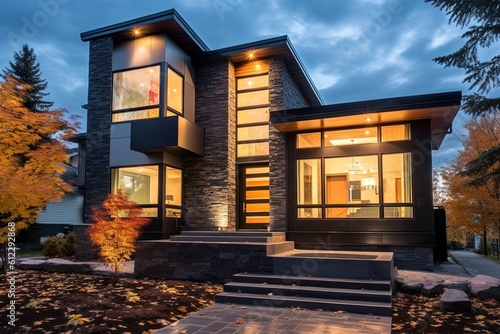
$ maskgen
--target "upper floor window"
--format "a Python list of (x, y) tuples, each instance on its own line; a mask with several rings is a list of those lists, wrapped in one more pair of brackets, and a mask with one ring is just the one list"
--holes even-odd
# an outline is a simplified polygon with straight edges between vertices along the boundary
[[(183, 91), (184, 81), (183, 77), (171, 69), (167, 69), (167, 75), (161, 75), (165, 67), (158, 65), (117, 72), (113, 73), (112, 122), (121, 122), (149, 118), (159, 117), (163, 115), (162, 108), (166, 109), (165, 116), (172, 116), (183, 113)], [(162, 92), (164, 88), (166, 91), (166, 102), (162, 102), (164, 98)], [(166, 82), (162, 82), (164, 77), (167, 78)]]
[(168, 116), (172, 115), (170, 110), (177, 111), (175, 112), (183, 114), (183, 77), (178, 74), (174, 71), (168, 67), (167, 80), (167, 106), (169, 110), (166, 115)]

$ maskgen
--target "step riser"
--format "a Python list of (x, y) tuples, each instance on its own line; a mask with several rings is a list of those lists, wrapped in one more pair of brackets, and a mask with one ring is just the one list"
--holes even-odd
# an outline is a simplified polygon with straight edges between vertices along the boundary
[(235, 295), (228, 296), (216, 295), (216, 303), (233, 303), (241, 305), (246, 305), (270, 307), (297, 307), (315, 310), (343, 311), (353, 313), (371, 314), (375, 315), (388, 316), (392, 316), (392, 309), (390, 305), (385, 307), (383, 306), (378, 307), (358, 305), (351, 305), (339, 303), (333, 304), (331, 303), (311, 302), (296, 300), (284, 300), (276, 298), (252, 298), (242, 297)]
[(283, 232), (244, 232), (236, 231), (238, 232), (212, 231), (182, 231), (182, 236), (236, 236), (234, 237), (242, 236), (249, 237), (247, 236), (254, 237), (272, 237), (281, 236), (285, 237), (286, 234)]
[(236, 286), (231, 286), (225, 285), (223, 291), (237, 293), (245, 293), (263, 295), (267, 295), (271, 293), (278, 296), (289, 296), (313, 298), (336, 299), (358, 301), (378, 302), (391, 303), (391, 296), (389, 292), (387, 295), (375, 295), (360, 291), (339, 292), (315, 291), (296, 289), (284, 289), (260, 287)]
[(295, 284), (295, 286), (306, 286), (324, 288), (350, 289), (355, 290), (360, 290), (362, 289), (380, 291), (391, 291), (391, 285), (389, 282), (385, 283), (377, 283), (368, 281), (364, 282), (354, 282), (344, 281), (346, 282), (338, 281), (339, 282), (324, 281), (320, 279), (316, 280), (303, 280), (299, 277), (289, 278), (283, 278), (278, 276), (262, 278), (260, 277), (244, 276), (233, 275), (233, 282), (249, 283), (264, 284), (289, 285)]

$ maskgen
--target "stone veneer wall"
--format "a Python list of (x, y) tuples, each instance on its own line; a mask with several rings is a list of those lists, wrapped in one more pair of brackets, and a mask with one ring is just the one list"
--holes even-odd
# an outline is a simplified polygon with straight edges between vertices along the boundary
[[(110, 154), (110, 137), (112, 81), (112, 55), (113, 43), (112, 38), (104, 38), (90, 41), (89, 48), (89, 81), (87, 115), (86, 162), (85, 177), (84, 222), (90, 223), (91, 206), (99, 205), (104, 201), (110, 190), (109, 160)], [(88, 260), (96, 258), (96, 254), (93, 250), (86, 234), (86, 225), (75, 226), (77, 252), (76, 256), (78, 260)]]
[(198, 66), (195, 72), (196, 82), (196, 124), (205, 129), (205, 156), (185, 159), (184, 178), (184, 218), (188, 230), (216, 230), (219, 226), (225, 229), (234, 231), (236, 222), (236, 167), (235, 163), (236, 151), (236, 104), (234, 66), (229, 60)]
[(110, 189), (109, 159), (110, 155), (110, 138), (112, 82), (112, 61), (113, 43), (112, 38), (104, 38), (90, 41), (89, 60), (89, 82), (87, 116), (86, 161), (84, 216), (84, 223), (90, 223), (90, 208), (95, 205), (100, 205), (109, 193)]
[(226, 283), (232, 280), (234, 274), (242, 272), (272, 272), (273, 264), (272, 258), (266, 256), (266, 245), (225, 244), (221, 243), (178, 243), (166, 241), (148, 241), (146, 242), (138, 242), (135, 257), (135, 274), (139, 276), (156, 277), (165, 277), (171, 279), (179, 279), (199, 281), (210, 281), (220, 283)]
[[(285, 134), (270, 125), (270, 154), (269, 158), (270, 172), (270, 225), (272, 231), (286, 231), (287, 221), (287, 208), (291, 203), (287, 193), (287, 176), (288, 172)], [(269, 61), (269, 68), (270, 112), (286, 109), (305, 107), (309, 105), (291, 76), (287, 70), (282, 58), (271, 58)]]

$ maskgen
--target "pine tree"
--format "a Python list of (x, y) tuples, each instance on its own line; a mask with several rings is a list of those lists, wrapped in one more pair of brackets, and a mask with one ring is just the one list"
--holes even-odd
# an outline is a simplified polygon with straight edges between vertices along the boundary
[[(462, 82), (470, 84), (470, 89), (476, 91), (472, 94), (464, 96), (462, 103), (462, 110), (476, 117), (491, 114), (498, 114), (500, 110), (500, 97), (487, 95), (500, 87), (500, 54), (498, 54), (498, 42), (500, 38), (500, 0), (425, 0), (449, 15), (449, 22), (468, 30), (461, 36), (465, 41), (464, 45), (457, 51), (448, 55), (435, 58), (434, 61), (446, 67), (457, 67), (465, 70), (466, 77)], [(463, 171), (463, 175), (472, 177), (469, 184), (473, 186), (481, 185), (489, 180), (500, 177), (500, 168), (495, 163), (500, 160), (500, 146), (497, 145), (483, 152), (475, 159), (468, 162)], [(481, 53), (482, 49), (495, 50), (490, 59), (482, 59), (485, 53)]]
[(9, 61), (9, 67), (7, 67), (3, 70), (1, 75), (4, 81), (9, 77), (11, 77), (22, 83), (27, 85), (30, 87), (28, 93), (25, 98), (23, 105), (31, 111), (38, 112), (44, 112), (48, 110), (53, 106), (53, 102), (47, 101), (43, 99), (50, 94), (45, 92), (48, 85), (47, 80), (41, 78), (40, 64), (37, 62), (37, 58), (34, 49), (29, 47), (28, 44), (24, 44), (20, 52), (14, 52), (14, 61)]

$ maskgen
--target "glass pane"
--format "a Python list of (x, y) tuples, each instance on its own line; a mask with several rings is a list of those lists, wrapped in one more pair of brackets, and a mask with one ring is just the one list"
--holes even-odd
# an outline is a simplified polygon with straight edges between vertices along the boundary
[(181, 209), (173, 208), (168, 208), (168, 206), (165, 210), (165, 213), (166, 217), (181, 218)]
[(170, 167), (166, 167), (166, 178), (165, 203), (169, 205), (175, 205), (182, 206), (182, 170)]
[(142, 208), (143, 211), (142, 212), (141, 217), (158, 217), (158, 208)]
[(400, 124), (402, 125), (382, 126), (381, 129), (381, 141), (384, 142), (402, 140), (409, 140), (410, 138), (410, 125), (408, 124)]
[(246, 212), (269, 212), (270, 207), (269, 203), (247, 203), (246, 206)]
[(140, 167), (133, 167), (115, 168), (111, 170), (112, 184), (112, 192), (117, 193), (118, 189), (122, 189), (128, 195), (128, 199), (139, 204), (158, 204), (158, 166), (142, 166)]
[(362, 218), (379, 218), (380, 216), (379, 211), (379, 207), (338, 207), (334, 208), (325, 208), (326, 214), (326, 218), (350, 218), (348, 219), (357, 218), (355, 219)]
[(258, 91), (242, 93), (238, 93), (237, 98), (237, 107), (244, 107), (260, 105), (264, 105), (269, 103), (269, 92), (266, 88), (266, 90), (262, 90)]
[(169, 68), (168, 70), (167, 89), (167, 106), (181, 113), (183, 112), (183, 77), (178, 74), (174, 71)]
[(319, 147), (321, 146), (321, 135), (320, 131), (315, 133), (311, 133), (299, 134), (297, 136), (297, 148)]
[(238, 112), (237, 123), (239, 125), (243, 124), (247, 124), (263, 122), (268, 122), (269, 120), (269, 108), (257, 108), (255, 109), (239, 110)]
[(298, 160), (297, 164), (297, 204), (321, 204), (321, 159), (311, 159), (309, 160)]
[(334, 146), (347, 145), (369, 143), (374, 143), (378, 142), (377, 133), (377, 127), (370, 127), (368, 128), (364, 128), (343, 130), (329, 131), (325, 132), (325, 146)]
[(250, 89), (261, 88), (267, 87), (269, 84), (268, 75), (266, 74), (267, 75), (256, 76), (237, 79), (237, 89), (240, 90)]
[(378, 155), (370, 155), (368, 156), (361, 156), (334, 158), (325, 159), (325, 190), (326, 204), (360, 204), (379, 203), (378, 180)]
[(384, 207), (384, 218), (413, 218), (413, 207)]
[(112, 106), (113, 110), (125, 109), (144, 106), (155, 105), (159, 104), (159, 82), (160, 84), (159, 66), (155, 66), (121, 72), (113, 73), (113, 102)]
[(246, 174), (248, 175), (255, 174), (260, 174), (269, 173), (269, 167), (256, 167), (248, 168), (247, 166), (246, 170)]
[(241, 127), (237, 129), (237, 140), (240, 141), (252, 140), (267, 139), (269, 138), (269, 125), (260, 125), (262, 126)]
[(261, 143), (239, 144), (238, 145), (238, 157), (243, 157), (260, 156), (269, 155), (269, 143), (267, 142), (263, 142)]
[(142, 119), (159, 117), (159, 111), (158, 107), (153, 109), (149, 109), (133, 111), (128, 112), (116, 113), (112, 114), (112, 122), (122, 122), (135, 120)]
[(322, 213), (321, 208), (298, 208), (298, 218), (322, 218)]
[(269, 177), (264, 176), (262, 177), (247, 177), (245, 181), (246, 185), (246, 187), (268, 187), (269, 185)]
[(245, 218), (247, 224), (264, 224), (269, 223), (270, 219), (269, 220), (269, 216), (246, 216), (246, 220)]
[(411, 153), (401, 153), (399, 154), (385, 154), (382, 156), (383, 188), (384, 203), (412, 203), (412, 191), (411, 168)]
[(269, 199), (270, 194), (269, 190), (247, 190), (246, 193), (246, 199)]

